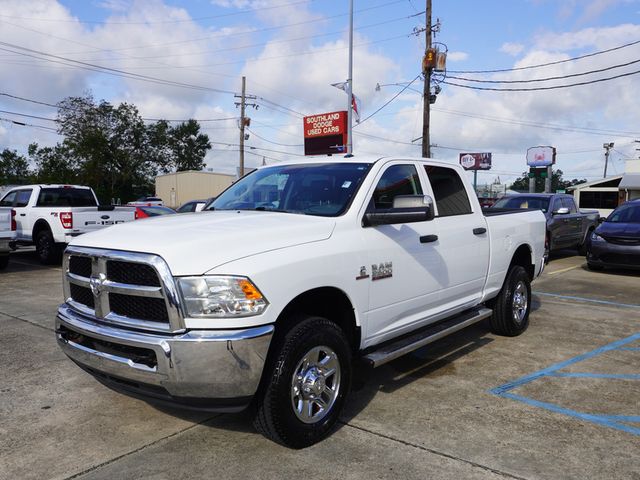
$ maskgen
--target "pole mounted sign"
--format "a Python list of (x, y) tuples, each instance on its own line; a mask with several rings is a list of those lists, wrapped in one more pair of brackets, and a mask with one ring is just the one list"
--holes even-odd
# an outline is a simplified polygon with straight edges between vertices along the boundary
[(534, 168), (541, 167), (547, 167), (552, 165), (556, 163), (556, 151), (555, 147), (547, 146), (539, 146), (535, 147), (527, 148), (526, 160), (527, 158), (527, 165)]
[(491, 170), (492, 153), (486, 152), (484, 153), (461, 153), (459, 157), (460, 165), (466, 170)]
[(347, 117), (347, 111), (339, 111), (303, 117), (304, 141), (305, 155), (327, 155), (346, 152), (348, 140)]

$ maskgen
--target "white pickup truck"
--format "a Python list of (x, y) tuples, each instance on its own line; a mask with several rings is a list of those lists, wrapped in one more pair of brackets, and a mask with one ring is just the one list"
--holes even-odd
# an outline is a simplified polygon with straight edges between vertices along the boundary
[(308, 446), (325, 437), (335, 424), (349, 390), (355, 359), (376, 367), (485, 318), (495, 333), (514, 337), (527, 329), (531, 300), (530, 283), (544, 268), (545, 217), (540, 211), (514, 211), (485, 216), (460, 166), (424, 159), (354, 158), (338, 160), (283, 164), (257, 169), (227, 189), (203, 212), (130, 223), (74, 239), (66, 251), (63, 266), (64, 302), (57, 312), (56, 335), (59, 346), (78, 365), (110, 387), (150, 400), (215, 411), (237, 411), (254, 404), (256, 429), (277, 442), (296, 448)]
[(25, 185), (8, 190), (0, 200), (0, 207), (12, 207), (16, 213), (16, 245), (34, 245), (43, 264), (59, 263), (64, 247), (76, 236), (111, 225), (119, 224), (135, 219), (135, 208), (100, 206), (93, 190), (89, 187), (73, 185)]
[(0, 207), (0, 270), (4, 269), (8, 266), (10, 249), (10, 245), (15, 237), (15, 229), (16, 225), (14, 216), (16, 212), (9, 208), (4, 208)]

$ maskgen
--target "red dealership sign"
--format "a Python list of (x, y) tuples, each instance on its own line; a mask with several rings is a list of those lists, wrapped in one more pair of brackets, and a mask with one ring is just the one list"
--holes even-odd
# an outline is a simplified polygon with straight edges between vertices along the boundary
[(338, 111), (303, 117), (305, 155), (320, 155), (346, 152), (347, 138), (347, 111)]

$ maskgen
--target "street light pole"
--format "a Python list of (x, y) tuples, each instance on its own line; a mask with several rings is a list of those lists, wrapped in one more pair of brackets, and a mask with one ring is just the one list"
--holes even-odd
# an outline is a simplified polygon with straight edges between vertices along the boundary
[(605, 161), (604, 172), (603, 177), (606, 178), (607, 176), (607, 171), (608, 161), (610, 153), (610, 151), (614, 146), (614, 142), (609, 142), (611, 143), (605, 143), (604, 142), (603, 147), (605, 150)]

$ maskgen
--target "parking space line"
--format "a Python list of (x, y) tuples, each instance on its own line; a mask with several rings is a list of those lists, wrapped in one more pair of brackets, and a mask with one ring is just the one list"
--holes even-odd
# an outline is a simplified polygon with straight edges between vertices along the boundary
[(515, 394), (509, 393), (505, 393), (499, 396), (519, 401), (526, 404), (569, 416), (626, 432), (640, 436), (640, 428), (624, 424), (618, 421), (628, 421), (618, 418), (614, 419), (607, 415), (589, 414), (566, 408), (550, 403), (536, 400)]
[(570, 267), (554, 271), (547, 272), (548, 275), (553, 275), (570, 271), (574, 269), (582, 267), (580, 266), (582, 265), (578, 265)]
[(607, 352), (632, 348), (625, 346), (640, 339), (640, 332), (619, 340), (564, 361), (557, 363), (551, 366), (489, 390), (489, 392), (497, 396), (514, 400), (533, 406), (616, 429), (640, 436), (640, 428), (620, 422), (640, 423), (640, 415), (604, 415), (582, 412), (510, 392), (543, 377), (588, 378), (599, 378), (633, 380), (640, 380), (640, 374), (613, 374), (558, 372), (569, 366), (592, 358)]
[(563, 299), (585, 302), (601, 304), (615, 306), (625, 308), (635, 308), (640, 309), (640, 304), (628, 304), (610, 301), (593, 299), (583, 297), (564, 295), (556, 294), (545, 292), (534, 291), (533, 293), (536, 295), (552, 297)]
[(598, 373), (576, 372), (553, 372), (548, 374), (548, 376), (560, 377), (569, 378), (592, 378), (615, 379), (636, 380), (640, 380), (640, 374), (608, 374)]

